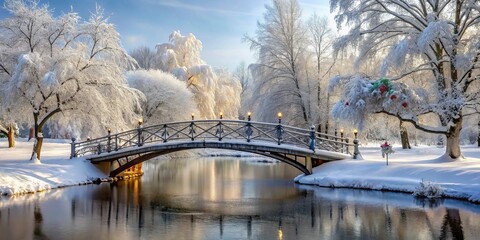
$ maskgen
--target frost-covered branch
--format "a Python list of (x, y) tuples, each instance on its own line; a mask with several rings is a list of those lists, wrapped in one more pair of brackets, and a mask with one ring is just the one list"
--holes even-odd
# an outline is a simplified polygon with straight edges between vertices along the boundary
[(428, 125), (424, 125), (419, 123), (418, 118), (414, 117), (407, 117), (384, 110), (376, 112), (377, 113), (382, 113), (387, 115), (396, 117), (402, 121), (411, 123), (416, 128), (423, 131), (430, 133), (437, 134), (446, 134), (447, 132), (447, 128), (443, 127), (432, 127)]
[(2, 132), (4, 134), (8, 134), (8, 130), (2, 125), (0, 123), (0, 132)]
[(3, 72), (5, 72), (8, 76), (12, 76), (11, 75), (10, 73), (4, 65), (5, 64), (1, 64), (0, 62), (0, 67)]

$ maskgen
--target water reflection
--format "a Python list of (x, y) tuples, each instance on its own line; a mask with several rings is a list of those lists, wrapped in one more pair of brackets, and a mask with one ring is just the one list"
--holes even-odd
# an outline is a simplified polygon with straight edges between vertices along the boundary
[(463, 231), (461, 221), (460, 213), (458, 209), (453, 209), (447, 208), (446, 211), (443, 222), (441, 230), (441, 234), (439, 239), (464, 239)]
[(433, 204), (419, 202), (407, 194), (341, 189), (329, 189), (306, 186), (295, 186), (291, 179), (298, 174), (297, 170), (284, 164), (257, 164), (236, 159), (182, 159), (155, 161), (144, 164), (146, 174), (142, 178), (117, 183), (74, 187), (39, 194), (0, 199), (0, 239), (80, 239), (320, 239), (475, 239), (480, 233), (480, 206), (459, 201), (447, 200)]

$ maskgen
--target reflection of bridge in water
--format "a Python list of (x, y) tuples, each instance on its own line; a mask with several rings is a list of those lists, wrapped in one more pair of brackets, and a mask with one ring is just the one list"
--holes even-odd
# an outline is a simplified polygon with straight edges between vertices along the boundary
[(184, 150), (203, 148), (211, 148), (233, 150), (254, 153), (282, 161), (298, 169), (306, 174), (311, 174), (312, 168), (328, 161), (339, 160), (351, 157), (353, 144), (346, 138), (316, 132), (313, 127), (309, 129), (298, 128), (285, 125), (259, 122), (217, 119), (219, 120), (196, 120), (181, 122), (174, 122), (145, 127), (140, 126), (136, 129), (114, 134), (110, 133), (106, 136), (99, 138), (76, 143), (72, 143), (71, 157), (84, 156), (93, 163), (100, 165), (103, 170), (109, 172), (112, 177), (145, 161), (162, 155)]

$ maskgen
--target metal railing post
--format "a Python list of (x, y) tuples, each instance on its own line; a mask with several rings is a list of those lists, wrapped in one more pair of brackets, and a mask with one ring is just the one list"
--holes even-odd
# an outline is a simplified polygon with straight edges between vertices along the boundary
[(339, 146), (338, 142), (337, 144), (338, 138), (338, 132), (336, 127), (334, 130), (334, 136), (335, 144), (334, 142), (335, 150), (336, 151), (338, 151), (339, 147), (341, 147), (341, 145)]
[(349, 144), (349, 140), (347, 137), (345, 140), (346, 145), (345, 146), (347, 155), (348, 154), (350, 154)]
[(167, 125), (165, 124), (164, 124), (162, 134), (161, 136), (163, 137), (163, 142), (167, 142), (168, 141), (167, 139), (169, 136), (167, 129)]
[(217, 126), (216, 135), (218, 136), (218, 140), (221, 141), (222, 141), (223, 137), (222, 135), (224, 131), (222, 126), (222, 122), (220, 120)]
[(195, 125), (192, 119), (192, 122), (190, 124), (190, 128), (189, 133), (191, 137), (191, 140), (194, 141), (194, 136), (196, 132), (195, 131)]
[(353, 156), (354, 159), (357, 159), (359, 154), (359, 141), (356, 137), (353, 141), (354, 145), (354, 149)]
[(246, 127), (245, 133), (246, 133), (247, 138), (247, 142), (250, 142), (251, 141), (251, 137), (253, 133), (252, 126), (250, 122), (247, 122)]
[(75, 147), (75, 143), (76, 139), (75, 138), (71, 138), (71, 150), (70, 159), (74, 158), (75, 156), (76, 158)]
[(138, 139), (137, 142), (137, 146), (140, 147), (143, 145), (142, 137), (143, 131), (142, 126), (143, 125), (139, 124), (137, 130)]
[[(346, 149), (347, 146), (344, 144), (343, 143), (345, 139), (344, 138), (344, 133), (343, 129), (340, 130), (341, 144), (342, 144), (341, 147), (341, 153), (344, 153)], [(348, 153), (348, 148), (347, 151)]]
[(276, 127), (276, 131), (278, 142), (277, 142), (279, 146), (281, 144), (283, 132), (283, 128), (281, 124), (281, 122), (279, 122), (279, 123)]
[(315, 151), (316, 141), (315, 131), (315, 127), (313, 124), (310, 128), (310, 138), (309, 149), (313, 151)]
[(107, 148), (107, 152), (111, 152), (111, 135), (110, 130), (108, 134)]

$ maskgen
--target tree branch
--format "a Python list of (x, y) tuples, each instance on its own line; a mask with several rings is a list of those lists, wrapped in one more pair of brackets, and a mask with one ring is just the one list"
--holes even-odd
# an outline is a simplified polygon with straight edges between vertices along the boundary
[(429, 126), (422, 125), (420, 124), (415, 120), (411, 118), (405, 118), (398, 114), (392, 113), (385, 110), (381, 110), (374, 113), (382, 113), (387, 115), (396, 117), (402, 121), (411, 123), (414, 127), (418, 129), (429, 133), (440, 134), (446, 134), (447, 132), (447, 130), (440, 130), (428, 127)]

